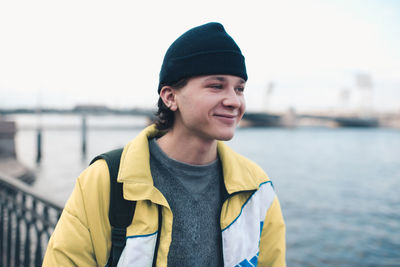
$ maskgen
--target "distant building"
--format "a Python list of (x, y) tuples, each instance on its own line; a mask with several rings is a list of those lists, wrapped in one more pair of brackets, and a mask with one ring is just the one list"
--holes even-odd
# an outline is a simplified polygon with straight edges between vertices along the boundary
[(35, 179), (34, 173), (22, 164), (17, 160), (15, 146), (15, 142), (14, 138), (16, 133), (16, 125), (14, 121), (5, 121), (0, 118), (0, 174), (7, 174), (8, 176), (16, 178), (20, 180), (29, 184), (33, 183)]
[(11, 121), (5, 121), (0, 119), (0, 158), (8, 157), (12, 157), (14, 158), (16, 157), (15, 146), (14, 138), (16, 131), (16, 127), (15, 122)]

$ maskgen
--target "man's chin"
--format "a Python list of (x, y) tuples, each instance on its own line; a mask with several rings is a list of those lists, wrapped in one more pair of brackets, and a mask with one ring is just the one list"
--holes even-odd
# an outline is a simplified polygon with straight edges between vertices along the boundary
[(227, 134), (222, 134), (219, 136), (218, 136), (217, 140), (222, 141), (227, 141), (231, 140), (234, 136), (234, 133), (231, 133)]

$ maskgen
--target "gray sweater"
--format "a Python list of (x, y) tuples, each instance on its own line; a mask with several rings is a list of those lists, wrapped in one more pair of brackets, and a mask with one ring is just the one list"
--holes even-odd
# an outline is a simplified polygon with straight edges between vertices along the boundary
[(192, 165), (177, 161), (167, 156), (158, 145), (154, 138), (149, 141), (150, 153), (150, 166), (154, 184), (165, 197), (171, 208), (173, 215), (172, 240), (168, 256), (168, 266), (222, 266), (222, 252), (220, 220), (220, 213), (222, 204), (221, 195), (221, 188), (223, 179), (221, 163), (219, 159), (207, 165)]

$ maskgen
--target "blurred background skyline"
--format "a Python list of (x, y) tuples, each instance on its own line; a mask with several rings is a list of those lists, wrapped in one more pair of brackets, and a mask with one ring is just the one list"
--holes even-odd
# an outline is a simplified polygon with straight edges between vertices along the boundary
[[(291, 1), (230, 1), (203, 1), (190, 4), (186, 1), (151, 1), (138, 3), (133, 1), (61, 1), (0, 1), (0, 107), (5, 108), (42, 106), (68, 108), (81, 104), (105, 105), (112, 107), (124, 107), (154, 108), (157, 98), (158, 75), (164, 54), (171, 43), (181, 34), (192, 27), (212, 21), (221, 22), (240, 47), (246, 58), (249, 78), (245, 92), (248, 110), (284, 111), (291, 107), (299, 111), (323, 111), (346, 108), (353, 111), (366, 104), (373, 110), (383, 112), (398, 112), (400, 108), (400, 49), (400, 1), (382, 0), (321, 1), (315, 0)], [(367, 98), (363, 95), (366, 89), (370, 92)]]

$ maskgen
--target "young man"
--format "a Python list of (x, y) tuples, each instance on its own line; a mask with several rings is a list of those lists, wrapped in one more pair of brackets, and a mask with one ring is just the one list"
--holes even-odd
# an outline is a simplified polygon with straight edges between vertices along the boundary
[[(148, 127), (123, 149), (117, 182), (123, 183), (123, 197), (136, 202), (136, 209), (131, 225), (127, 228), (126, 243), (117, 266), (221, 266), (285, 266), (285, 228), (278, 200), (267, 176), (257, 165), (228, 148), (221, 140), (230, 140), (245, 111), (244, 90), (247, 75), (243, 56), (238, 46), (219, 23), (210, 23), (188, 30), (172, 44), (166, 53), (160, 73), (158, 115), (156, 124)], [(108, 169), (105, 160), (98, 160), (82, 173), (51, 238), (45, 257), (44, 266), (105, 266), (110, 253), (111, 239), (111, 229), (108, 217), (110, 183)]]

